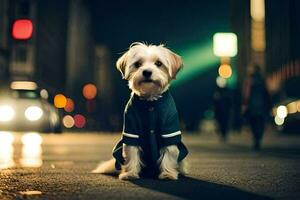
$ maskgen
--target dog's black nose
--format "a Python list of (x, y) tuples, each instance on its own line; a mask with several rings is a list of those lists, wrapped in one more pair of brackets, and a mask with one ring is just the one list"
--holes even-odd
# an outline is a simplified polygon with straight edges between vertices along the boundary
[(143, 71), (143, 76), (146, 78), (150, 78), (152, 74), (152, 71), (146, 70)]

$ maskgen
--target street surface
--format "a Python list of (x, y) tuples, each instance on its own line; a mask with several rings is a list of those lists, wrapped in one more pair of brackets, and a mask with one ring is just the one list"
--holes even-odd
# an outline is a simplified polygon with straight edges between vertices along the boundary
[[(251, 147), (251, 138), (246, 131), (241, 134), (232, 134), (227, 144), (222, 144), (216, 134), (204, 134), (184, 135), (184, 142), (188, 147), (190, 152), (188, 159), (190, 166), (190, 173), (187, 177), (181, 178), (177, 181), (164, 181), (152, 179), (143, 179), (132, 181), (121, 181), (115, 176), (90, 173), (97, 165), (101, 161), (111, 158), (111, 150), (119, 138), (119, 134), (97, 133), (65, 133), (60, 135), (48, 134), (41, 134), (43, 140), (41, 145), (39, 139), (35, 137), (24, 139), (22, 133), (14, 133), (15, 141), (10, 152), (2, 145), (0, 153), (0, 181), (0, 199), (132, 199), (147, 199), (156, 200), (168, 199), (172, 200), (181, 199), (300, 199), (300, 135), (285, 135), (273, 133), (268, 133), (265, 138), (262, 152), (252, 152)], [(12, 167), (5, 169), (5, 165)]]

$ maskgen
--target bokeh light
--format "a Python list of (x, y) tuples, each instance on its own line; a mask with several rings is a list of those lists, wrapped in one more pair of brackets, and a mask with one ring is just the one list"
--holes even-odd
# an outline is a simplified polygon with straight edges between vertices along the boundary
[(49, 95), (47, 90), (46, 89), (42, 89), (40, 92), (41, 97), (45, 99), (48, 99)]
[(234, 33), (215, 33), (213, 37), (213, 50), (215, 55), (221, 57), (234, 57), (237, 53), (237, 35)]
[(3, 122), (7, 122), (13, 119), (13, 118), (15, 114), (14, 110), (11, 106), (5, 105), (1, 106), (0, 107), (0, 121)]
[(0, 171), (1, 169), (5, 169), (15, 166), (13, 165), (15, 164), (13, 159), (14, 147), (13, 149), (14, 136), (12, 133), (8, 132), (0, 131)]
[(219, 76), (221, 76), (223, 78), (229, 78), (232, 74), (232, 70), (230, 65), (226, 64), (222, 64), (222, 66), (221, 64), (218, 70)]
[(76, 114), (74, 117), (75, 125), (77, 128), (83, 128), (85, 126), (86, 122), (86, 120), (84, 116), (80, 114)]
[(11, 145), (14, 141), (14, 135), (12, 133), (4, 131), (0, 131), (0, 146)]
[(14, 21), (12, 28), (12, 35), (14, 39), (23, 40), (30, 39), (32, 35), (33, 31), (33, 24), (31, 20), (27, 19), (18, 19)]
[(74, 109), (74, 101), (72, 99), (68, 98), (67, 97), (67, 101), (65, 106), (64, 109), (66, 112), (72, 112)]
[(26, 133), (26, 134), (22, 136), (21, 140), (24, 145), (40, 145), (42, 142), (42, 138), (39, 134), (34, 132), (29, 132), (31, 133)]
[(287, 107), (288, 113), (292, 114), (297, 112), (297, 102), (292, 102), (288, 104)]
[(67, 98), (62, 94), (57, 94), (54, 98), (54, 103), (55, 107), (60, 108), (64, 108), (66, 106), (67, 102)]
[(300, 112), (300, 101), (298, 101), (297, 104), (297, 111)]
[(24, 167), (38, 167), (42, 166), (42, 148), (40, 144), (36, 144), (32, 145), (27, 144), (22, 147), (22, 156), (20, 160), (20, 164)]
[(275, 124), (279, 126), (283, 125), (284, 121), (284, 118), (281, 118), (277, 116), (275, 116), (274, 120)]
[(265, 1), (263, 0), (251, 0), (250, 7), (250, 13), (253, 20), (258, 21), (263, 21), (265, 17)]
[(223, 78), (219, 76), (216, 78), (216, 83), (218, 87), (222, 88), (226, 87), (227, 82), (226, 79)]
[(277, 116), (280, 118), (285, 118), (287, 116), (288, 110), (287, 112), (287, 107), (283, 105), (279, 105), (281, 106), (278, 106), (277, 111)]
[(75, 122), (72, 116), (68, 115), (67, 115), (63, 117), (63, 125), (67, 128), (72, 128), (74, 126)]
[(40, 167), (42, 164), (42, 148), (41, 146), (42, 142), (42, 138), (38, 133), (32, 132), (31, 133), (27, 133), (24, 135), (23, 135), (21, 139), (23, 144), (22, 152), (22, 156), (20, 160), (20, 164), (24, 167)]
[(90, 100), (95, 98), (97, 94), (97, 88), (94, 84), (88, 83), (90, 84), (86, 84), (83, 88), (83, 95), (86, 99)]
[(30, 121), (35, 121), (39, 120), (42, 116), (43, 115), (43, 111), (40, 107), (36, 106), (32, 106), (28, 107), (25, 111), (25, 117)]

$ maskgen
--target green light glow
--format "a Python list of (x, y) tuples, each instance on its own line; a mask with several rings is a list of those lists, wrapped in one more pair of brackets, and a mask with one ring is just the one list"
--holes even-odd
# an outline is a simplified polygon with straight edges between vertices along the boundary
[(232, 70), (232, 74), (230, 78), (229, 77), (227, 84), (228, 82), (228, 87), (231, 88), (235, 88), (235, 87), (237, 83), (237, 73), (235, 69), (233, 68), (232, 67), (233, 72)]
[(179, 54), (183, 59), (184, 63), (184, 67), (178, 74), (176, 80), (173, 81), (172, 86), (173, 87), (175, 87), (183, 83), (196, 77), (207, 70), (218, 65), (219, 59), (219, 58), (213, 55), (212, 44), (211, 42), (204, 45), (195, 46), (186, 50), (181, 51), (177, 51)]
[[(178, 74), (176, 78), (177, 79), (172, 82), (172, 87), (176, 87), (198, 76), (206, 71), (210, 69), (215, 68), (218, 67), (220, 62), (220, 58), (215, 56), (213, 53), (213, 46), (212, 42), (209, 42), (203, 45), (194, 46), (185, 50), (179, 50), (177, 51), (179, 55), (183, 58), (184, 63), (184, 67), (183, 68)], [(235, 70), (233, 68), (233, 72), (232, 75), (228, 80), (228, 86), (231, 87), (231, 88), (235, 86), (237, 79), (237, 75)]]

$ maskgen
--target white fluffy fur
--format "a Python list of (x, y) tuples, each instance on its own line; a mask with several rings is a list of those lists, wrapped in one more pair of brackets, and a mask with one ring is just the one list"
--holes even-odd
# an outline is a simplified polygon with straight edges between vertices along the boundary
[[(177, 73), (183, 65), (181, 57), (164, 47), (164, 45), (148, 45), (136, 42), (131, 45), (128, 51), (119, 58), (117, 62), (117, 69), (121, 72), (123, 76), (129, 83), (129, 87), (132, 91), (134, 93), (144, 99), (152, 101), (158, 99), (162, 93), (168, 89), (170, 81), (175, 78)], [(176, 145), (172, 145), (164, 148), (160, 151), (160, 157), (159, 161), (160, 169), (159, 179), (166, 179), (177, 180), (179, 172), (183, 175), (187, 173), (185, 162), (178, 163), (177, 160), (179, 153), (179, 151)], [(139, 174), (143, 165), (140, 155), (141, 149), (134, 146), (129, 146), (124, 144), (123, 153), (125, 160), (125, 164), (122, 168), (119, 178), (123, 180), (139, 178)], [(112, 173), (116, 172), (114, 168), (115, 166), (115, 160), (113, 159), (99, 165), (92, 173)], [(151, 71), (152, 73), (151, 77), (147, 79), (143, 76), (143, 70)], [(158, 61), (161, 62), (161, 66), (156, 65)]]
[(100, 163), (92, 172), (93, 173), (95, 173), (110, 174), (119, 172), (115, 169), (115, 161), (116, 163), (115, 159), (111, 159), (111, 160)]
[[(178, 180), (178, 174), (187, 175), (187, 164), (184, 160), (177, 164), (177, 160), (179, 153), (179, 151), (176, 145), (172, 145), (162, 149), (160, 152), (160, 156), (159, 160), (160, 170), (159, 179), (163, 179)], [(123, 180), (138, 179), (141, 168), (144, 164), (140, 158), (141, 149), (137, 147), (133, 146), (124, 145), (123, 155), (125, 159), (125, 164), (122, 168), (121, 172), (119, 175), (119, 179)], [(100, 173), (104, 174), (119, 173), (115, 169), (115, 159), (111, 159), (111, 160), (101, 163), (97, 166), (98, 167), (91, 172), (93, 173)]]
[(167, 179), (176, 180), (178, 177), (179, 170), (179, 166), (177, 160), (179, 153), (179, 151), (176, 145), (173, 145), (166, 147), (161, 150), (161, 156), (159, 160), (160, 164), (160, 173), (159, 178), (162, 179)]
[(139, 174), (141, 170), (141, 168), (143, 164), (140, 158), (140, 154), (141, 150), (137, 147), (135, 146), (131, 146), (124, 144), (123, 145), (123, 156), (125, 160), (125, 164), (126, 165), (122, 166), (122, 170), (119, 176), (119, 179), (123, 180), (130, 179), (134, 179), (139, 178)]
[[(124, 79), (128, 80), (129, 87), (133, 92), (139, 96), (148, 100), (155, 100), (160, 97), (161, 94), (168, 89), (170, 81), (176, 78), (176, 74), (183, 65), (182, 60), (179, 56), (168, 49), (163, 46), (165, 45), (148, 45), (141, 43), (136, 42), (131, 45), (128, 51), (119, 58), (117, 62), (117, 68), (122, 74)], [(146, 70), (153, 72), (150, 78), (151, 82), (144, 82), (145, 78), (142, 72)], [(156, 64), (157, 60), (163, 64), (159, 68)], [(136, 67), (136, 63), (140, 63), (140, 67)]]

